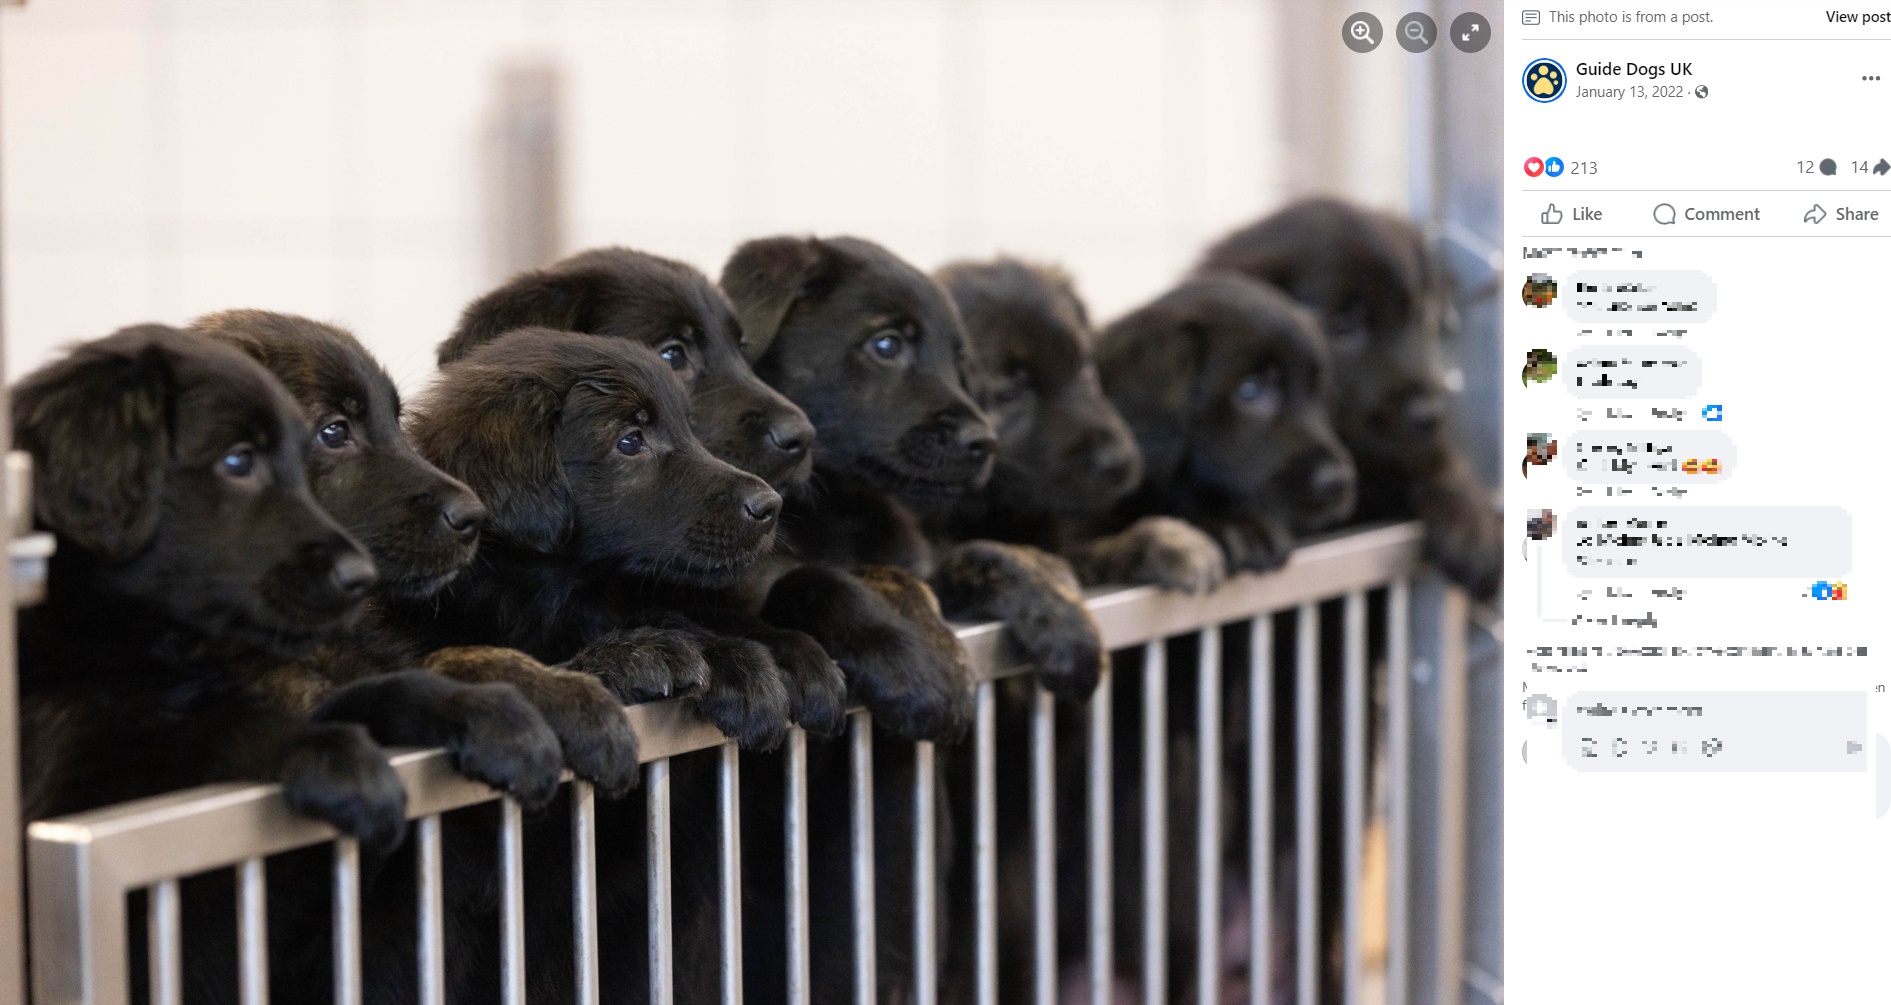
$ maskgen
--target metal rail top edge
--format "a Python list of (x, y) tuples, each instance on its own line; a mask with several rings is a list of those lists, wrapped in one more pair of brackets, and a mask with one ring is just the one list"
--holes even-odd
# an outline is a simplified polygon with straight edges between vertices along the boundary
[[(113, 877), (128, 887), (215, 868), (332, 839), (338, 834), (328, 825), (292, 813), (282, 801), (278, 784), (234, 782), (211, 784), (29, 824), (28, 841), (44, 852), (63, 845), (101, 864), (109, 859)], [(1144, 586), (1090, 591), (1086, 601), (1110, 648), (1120, 648), (1375, 586), (1417, 570), (1423, 534), (1421, 523), (1401, 523), (1355, 531), (1298, 547), (1284, 567), (1264, 575), (1237, 574), (1212, 595), (1186, 596)], [(441, 748), (395, 751), (390, 761), (408, 789), (408, 817), (413, 819), (499, 798), (497, 791), (455, 773)], [(640, 755), (645, 762), (716, 746), (726, 739), (717, 729), (693, 715), (686, 700), (674, 699), (628, 707), (625, 712), (640, 740)], [(996, 622), (957, 628), (980, 683), (1029, 671)]]

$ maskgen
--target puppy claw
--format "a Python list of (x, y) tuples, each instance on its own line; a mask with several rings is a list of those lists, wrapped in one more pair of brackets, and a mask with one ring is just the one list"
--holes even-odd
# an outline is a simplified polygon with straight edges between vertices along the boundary
[(689, 632), (680, 629), (648, 626), (610, 631), (563, 664), (562, 668), (596, 677), (621, 703), (632, 704), (673, 697), (688, 697), (701, 694), (708, 684), (710, 671), (702, 652)]
[(403, 783), (365, 727), (356, 723), (311, 723), (292, 744), (281, 774), (285, 798), (293, 812), (324, 821), (359, 842), (363, 849), (380, 856), (389, 853), (400, 843), (405, 831), (407, 799)]

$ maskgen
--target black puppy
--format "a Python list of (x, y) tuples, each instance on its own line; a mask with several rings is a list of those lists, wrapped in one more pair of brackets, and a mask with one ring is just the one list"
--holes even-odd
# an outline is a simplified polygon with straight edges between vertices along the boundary
[[(297, 401), (314, 432), (308, 450), (308, 482), (317, 502), (370, 550), (380, 575), (373, 597), (418, 602), (428, 600), (472, 562), (485, 509), (470, 489), (421, 458), (400, 427), (400, 397), (391, 379), (352, 335), (338, 328), (296, 316), (256, 310), (232, 310), (198, 318), (188, 329), (238, 348), (268, 368)], [(511, 683), (538, 709), (556, 734), (568, 767), (612, 796), (636, 783), (637, 743), (613, 696), (594, 677), (544, 667), (517, 651), (468, 647), (428, 653), (412, 639), (389, 629), (373, 601), (348, 635), (275, 670), (265, 679), (289, 708), (321, 700), (325, 688), (417, 665), (468, 683)], [(556, 780), (542, 771), (523, 795), (528, 805), (543, 804)], [(490, 742), (492, 729), (480, 725), (455, 743)]]
[(943, 528), (954, 539), (989, 538), (1036, 546), (1066, 556), (1086, 583), (1148, 583), (1188, 592), (1211, 591), (1226, 575), (1220, 547), (1184, 520), (1149, 515), (1119, 533), (1091, 537), (1080, 533), (1081, 524), (1098, 519), (1142, 480), (1142, 458), (1133, 435), (1103, 391), (1094, 360), (1095, 335), (1071, 279), (1060, 270), (1001, 257), (990, 262), (954, 262), (936, 275), (954, 299), (973, 347), (971, 368), (983, 402), (996, 424), (1000, 444), (990, 483), (953, 506)]
[(1103, 333), (1097, 359), (1104, 388), (1136, 434), (1147, 465), (1144, 484), (1119, 507), (1119, 521), (1160, 512), (1182, 517), (1208, 531), (1222, 546), (1231, 567), (1266, 571), (1285, 562), (1295, 535), (1330, 525), (1345, 518), (1354, 501), (1354, 473), (1350, 458), (1329, 424), (1326, 408), (1327, 353), (1311, 316), (1273, 288), (1235, 274), (1198, 275), (1110, 325)]
[(1226, 237), (1203, 256), (1202, 269), (1236, 271), (1279, 287), (1314, 313), (1325, 333), (1334, 364), (1330, 393), (1340, 434), (1357, 461), (1361, 480), (1357, 518), (1367, 520), (1417, 516), (1427, 521), (1427, 555), (1446, 573), (1482, 599), (1494, 595), (1503, 571), (1499, 517), (1490, 495), (1449, 442), (1446, 426), (1448, 399), (1438, 375), (1438, 335), (1450, 316), (1444, 272), (1416, 230), (1405, 222), (1328, 198), (1304, 201)]
[(233, 350), (160, 326), (148, 324), (87, 344), (29, 376), (13, 392), (15, 442), (34, 456), (36, 522), (58, 535), (46, 603), (20, 615), (25, 816), (30, 820), (223, 779), (283, 780), (290, 804), (375, 847), (389, 846), (404, 828), (405, 793), (366, 729), (318, 709), (312, 721), (276, 710), (247, 689), (249, 671), (263, 660), (302, 653), (349, 625), (376, 578), (370, 557), (311, 500), (302, 471), (307, 434), (293, 402), (266, 372)]
[[(467, 306), (453, 335), (439, 347), (442, 366), (505, 333), (525, 326), (588, 333), (641, 343), (656, 351), (690, 393), (690, 427), (716, 456), (763, 478), (783, 494), (803, 485), (811, 468), (814, 431), (799, 408), (755, 377), (742, 353), (740, 327), (726, 298), (701, 272), (686, 264), (623, 248), (600, 248), (578, 254), (544, 269), (522, 273)], [(697, 643), (720, 653), (734, 649), (743, 658), (773, 660), (789, 687), (791, 720), (821, 734), (839, 731), (846, 692), (842, 672), (813, 639), (804, 633), (771, 627), (753, 615), (760, 601), (732, 588), (706, 588), (691, 581), (646, 579), (622, 585), (627, 594), (640, 590), (647, 606), (680, 613), (705, 630), (696, 636)], [(761, 644), (765, 654), (738, 642), (740, 638)]]
[[(1066, 698), (1088, 697), (1107, 658), (1071, 570), (1061, 559), (1039, 551), (977, 540), (933, 554), (915, 512), (942, 511), (988, 480), (998, 447), (995, 430), (968, 393), (966, 336), (950, 299), (936, 282), (879, 246), (863, 240), (778, 237), (746, 242), (726, 262), (720, 282), (737, 307), (757, 374), (802, 408), (815, 425), (822, 445), (816, 459), (817, 491), (792, 502), (784, 521), (797, 556), (814, 563), (888, 565), (929, 578), (949, 618), (1004, 620), (1045, 685)], [(808, 604), (816, 596), (798, 569), (775, 586), (763, 615), (798, 627), (823, 616)], [(843, 663), (844, 633), (808, 628)], [(962, 681), (955, 686), (953, 715), (961, 722), (969, 704)]]

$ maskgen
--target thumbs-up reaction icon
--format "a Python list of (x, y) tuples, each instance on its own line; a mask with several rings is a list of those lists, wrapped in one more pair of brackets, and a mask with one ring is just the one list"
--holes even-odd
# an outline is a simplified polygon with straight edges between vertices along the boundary
[(1551, 225), (1558, 224), (1562, 221), (1563, 213), (1558, 209), (1554, 203), (1550, 203), (1540, 216), (1541, 222), (1546, 225)]

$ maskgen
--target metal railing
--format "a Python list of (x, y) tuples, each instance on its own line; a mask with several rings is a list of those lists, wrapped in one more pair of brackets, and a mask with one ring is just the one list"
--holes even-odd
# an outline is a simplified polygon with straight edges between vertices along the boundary
[[(1112, 651), (1141, 649), (1141, 1001), (1168, 1001), (1170, 865), (1189, 849), (1170, 848), (1169, 679), (1164, 640), (1197, 634), (1195, 800), (1195, 992), (1203, 1004), (1220, 1001), (1222, 882), (1231, 850), (1221, 841), (1223, 812), (1243, 814), (1253, 1001), (1268, 999), (1273, 932), (1273, 614), (1294, 611), (1294, 847), (1321, 849), (1321, 603), (1342, 606), (1343, 989), (1349, 1004), (1361, 997), (1362, 842), (1368, 779), (1367, 592), (1384, 588), (1389, 819), (1386, 1002), (1455, 1002), (1463, 826), (1462, 710), (1462, 654), (1463, 602), (1427, 576), (1415, 590), (1422, 530), (1413, 523), (1364, 530), (1304, 546), (1277, 573), (1237, 576), (1212, 595), (1189, 598), (1144, 587), (1096, 592), (1088, 603)], [(240, 1000), (261, 1005), (268, 989), (263, 859), (295, 848), (331, 843), (335, 1001), (361, 1001), (359, 849), (327, 826), (289, 811), (275, 785), (222, 783), (29, 825), (28, 844), (32, 985), (40, 1005), (118, 1005), (129, 1000), (128, 895), (147, 890), (151, 1002), (181, 1002), (180, 878), (235, 867)], [(716, 747), (721, 1001), (742, 997), (739, 766), (735, 745), (674, 700), (625, 710), (641, 741), (647, 818), (649, 1001), (668, 1005), (674, 993), (670, 757)], [(442, 750), (396, 753), (416, 829), (418, 982), (422, 1003), (445, 1001), (441, 813), (498, 799), (502, 1001), (525, 1001), (523, 834), (519, 805), (452, 771)], [(996, 623), (959, 629), (978, 678), (972, 745), (972, 998), (983, 1004), (999, 1000), (997, 690), (1001, 679), (1025, 672)], [(1112, 800), (1123, 795), (1112, 779), (1112, 687), (1106, 678), (1086, 709), (1083, 849), (1089, 868), (1084, 939), (1090, 1002), (1109, 1003), (1116, 984)], [(1037, 688), (1029, 712), (1032, 999), (1046, 1005), (1059, 999), (1055, 710), (1047, 692)], [(876, 996), (876, 912), (895, 908), (874, 902), (873, 732), (869, 712), (854, 710), (849, 724), (854, 1001), (871, 1004)], [(786, 1001), (810, 1002), (807, 737), (794, 728), (785, 747)], [(916, 744), (912, 904), (914, 1002), (937, 1002), (941, 970), (933, 744)], [(590, 785), (571, 785), (573, 965), (581, 1003), (598, 1000), (596, 808)], [(1245, 806), (1224, 806), (1222, 626), (1249, 623)], [(1322, 976), (1321, 855), (1295, 855), (1294, 974), (1298, 1002), (1317, 1002)], [(1438, 774), (1415, 801), (1410, 764), (1423, 732)], [(1437, 698), (1431, 729), (1414, 729), (1415, 677)]]

